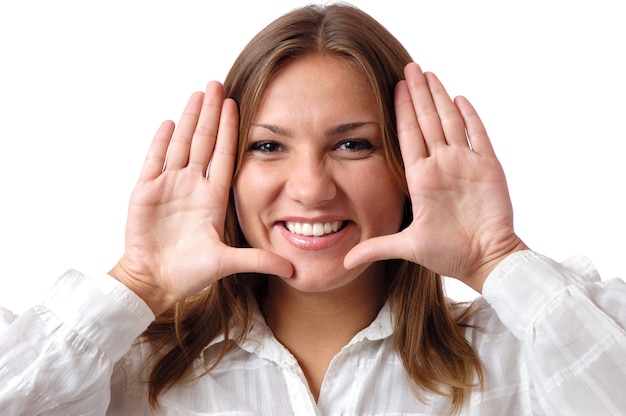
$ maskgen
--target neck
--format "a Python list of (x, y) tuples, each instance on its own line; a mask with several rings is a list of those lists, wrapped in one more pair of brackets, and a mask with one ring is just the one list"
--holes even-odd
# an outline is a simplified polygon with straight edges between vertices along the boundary
[(354, 281), (340, 288), (324, 292), (302, 292), (292, 288), (279, 278), (270, 278), (267, 297), (262, 301), (261, 308), (268, 325), (280, 340), (281, 336), (288, 338), (290, 334), (298, 334), (297, 339), (303, 340), (308, 338), (326, 343), (330, 337), (335, 337), (339, 333), (353, 336), (372, 322), (378, 313), (386, 298), (386, 290), (383, 272), (373, 273), (367, 272)]

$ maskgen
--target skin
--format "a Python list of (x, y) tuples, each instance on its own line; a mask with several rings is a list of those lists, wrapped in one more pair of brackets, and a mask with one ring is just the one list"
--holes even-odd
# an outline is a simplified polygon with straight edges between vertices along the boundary
[[(262, 308), (267, 321), (279, 340), (298, 358), (317, 398), (328, 362), (353, 334), (372, 321), (381, 304), (381, 260), (398, 258), (416, 262), (440, 274), (457, 278), (481, 293), (486, 277), (507, 255), (527, 248), (514, 232), (512, 209), (505, 177), (482, 122), (472, 106), (464, 97), (450, 98), (437, 78), (412, 62), (405, 69), (405, 80), (398, 83), (394, 95), (399, 139), (412, 206), (414, 221), (399, 233), (399, 192), (391, 183), (377, 150), (362, 158), (336, 144), (355, 135), (375, 141), (377, 129), (368, 124), (346, 136), (325, 134), (326, 129), (339, 124), (374, 120), (370, 92), (356, 72), (336, 61), (316, 56), (305, 66), (295, 62), (271, 82), (252, 130), (250, 139), (279, 141), (286, 152), (248, 152), (235, 189), (242, 228), (253, 248), (228, 248), (221, 240), (236, 151), (238, 118), (235, 102), (223, 98), (223, 87), (215, 81), (208, 84), (205, 93), (193, 93), (176, 129), (172, 121), (164, 122), (155, 135), (129, 205), (124, 255), (109, 273), (144, 299), (156, 315), (228, 274), (243, 272), (271, 274), (269, 295)], [(290, 234), (282, 227), (285, 221), (326, 221), (332, 219), (348, 221), (339, 238), (323, 249), (304, 249), (288, 242)], [(374, 192), (384, 192), (393, 209), (383, 213)], [(259, 124), (282, 127), (291, 134), (279, 134)]]

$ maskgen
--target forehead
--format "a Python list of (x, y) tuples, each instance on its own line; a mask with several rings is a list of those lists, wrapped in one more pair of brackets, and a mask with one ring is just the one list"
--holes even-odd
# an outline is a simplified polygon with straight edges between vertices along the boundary
[(355, 62), (350, 59), (336, 55), (321, 52), (319, 53), (309, 53), (292, 59), (278, 69), (270, 78), (269, 84), (277, 79), (284, 78), (286, 73), (292, 76), (297, 75), (301, 76), (307, 72), (313, 75), (329, 75), (334, 74), (339, 76), (344, 75), (348, 75), (357, 82), (368, 85), (367, 79), (363, 70)]
[(338, 57), (320, 54), (312, 54), (293, 60), (271, 77), (262, 95), (256, 113), (255, 122), (268, 118), (275, 119), (285, 118), (284, 121), (315, 117), (336, 118), (378, 118), (378, 106), (372, 86), (364, 72), (353, 63)]

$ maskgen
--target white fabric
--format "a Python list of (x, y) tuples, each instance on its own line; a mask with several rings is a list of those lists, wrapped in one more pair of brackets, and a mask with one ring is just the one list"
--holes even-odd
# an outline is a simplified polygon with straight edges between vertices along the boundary
[[(362, 331), (332, 360), (325, 378), (318, 403), (313, 400), (302, 372), (293, 356), (274, 338), (258, 312), (248, 338), (212, 372), (192, 382), (175, 386), (162, 397), (160, 411), (148, 408), (143, 360), (149, 351), (147, 346), (132, 343), (154, 318), (144, 302), (109, 276), (90, 278), (72, 270), (62, 277), (45, 304), (33, 308), (16, 318), (5, 309), (0, 316), (7, 326), (0, 335), (0, 415), (209, 415), (447, 415), (449, 401), (436, 395), (427, 395), (428, 404), (417, 401), (392, 344), (392, 319), (389, 306), (385, 306), (371, 325)], [(479, 329), (467, 329), (466, 335), (482, 358), (485, 378), (484, 390), (472, 390), (461, 412), (465, 415), (626, 415), (626, 283), (619, 279), (601, 282), (591, 263), (579, 256), (560, 264), (528, 250), (509, 257), (496, 268), (485, 284), (483, 297), (475, 301), (484, 306), (472, 321)], [(221, 340), (215, 340), (205, 351), (220, 347)], [(202, 371), (203, 357), (198, 358), (198, 376)]]

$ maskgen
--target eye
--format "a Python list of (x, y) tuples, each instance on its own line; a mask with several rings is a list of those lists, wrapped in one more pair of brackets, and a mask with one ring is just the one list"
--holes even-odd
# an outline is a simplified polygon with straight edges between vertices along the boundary
[(284, 150), (280, 144), (275, 142), (269, 141), (260, 141), (251, 144), (248, 148), (248, 151), (266, 153), (270, 153), (282, 151)]
[(369, 141), (364, 139), (349, 139), (343, 141), (336, 146), (336, 150), (344, 150), (353, 152), (357, 152), (370, 151), (375, 150), (375, 146)]

